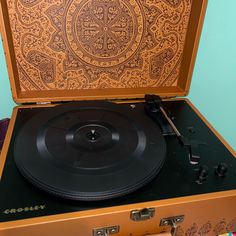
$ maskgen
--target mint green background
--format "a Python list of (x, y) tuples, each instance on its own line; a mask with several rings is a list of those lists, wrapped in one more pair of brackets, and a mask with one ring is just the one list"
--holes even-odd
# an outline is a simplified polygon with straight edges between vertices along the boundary
[[(209, 0), (208, 8), (206, 16), (202, 35), (197, 59), (194, 72), (189, 98), (202, 113), (220, 133), (232, 146), (236, 151), (236, 10), (236, 0)], [(0, 42), (0, 119), (4, 117), (10, 117), (14, 104), (12, 100), (2, 46)]]

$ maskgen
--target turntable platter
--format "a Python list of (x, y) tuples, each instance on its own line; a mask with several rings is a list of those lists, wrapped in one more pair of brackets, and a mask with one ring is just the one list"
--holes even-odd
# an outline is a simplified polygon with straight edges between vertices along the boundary
[(33, 117), (25, 124), (17, 135), (14, 147), (14, 156), (17, 167), (24, 177), (33, 184), (43, 190), (50, 193), (67, 199), (88, 201), (103, 200), (121, 196), (134, 191), (150, 182), (159, 172), (165, 160), (166, 148), (165, 141), (161, 134), (159, 127), (145, 115), (141, 116), (137, 115), (136, 111), (128, 106), (124, 106), (108, 102), (98, 101), (84, 101), (65, 104), (56, 106), (41, 112)]

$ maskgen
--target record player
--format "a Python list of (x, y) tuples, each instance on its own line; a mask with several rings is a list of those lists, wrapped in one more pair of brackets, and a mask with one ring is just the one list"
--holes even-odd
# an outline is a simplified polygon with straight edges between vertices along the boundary
[(215, 235), (236, 231), (236, 156), (234, 151), (212, 127), (188, 99), (182, 97), (188, 94), (196, 54), (207, 3), (207, 0), (127, 0), (68, 0), (47, 1), (43, 0), (1, 0), (0, 13), (1, 30), (13, 97), (16, 102), (21, 104), (14, 109), (0, 160), (0, 235), (36, 236), (43, 235), (77, 235), (86, 236), (121, 235), (138, 236), (159, 234), (186, 235)]

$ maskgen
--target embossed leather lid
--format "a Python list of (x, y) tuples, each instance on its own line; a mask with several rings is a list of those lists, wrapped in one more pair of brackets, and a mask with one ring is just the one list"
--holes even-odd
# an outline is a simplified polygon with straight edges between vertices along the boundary
[(13, 95), (14, 100), (19, 103), (97, 99), (108, 99), (141, 98), (148, 93), (157, 94), (163, 97), (183, 96), (188, 93), (205, 11), (207, 0), (57, 0), (53, 1), (39, 0), (1, 0), (0, 19), (1, 30)]

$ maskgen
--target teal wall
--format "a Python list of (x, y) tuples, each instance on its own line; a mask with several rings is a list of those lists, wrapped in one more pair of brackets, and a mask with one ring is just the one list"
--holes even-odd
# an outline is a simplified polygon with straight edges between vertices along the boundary
[(12, 99), (9, 82), (8, 77), (8, 75), (5, 60), (2, 45), (1, 39), (0, 41), (0, 119), (2, 119), (4, 117), (8, 117), (11, 115), (12, 107), (16, 106), (15, 105)]
[[(206, 16), (198, 55), (194, 72), (189, 98), (220, 133), (231, 145), (236, 151), (236, 15), (235, 11), (236, 7), (236, 0), (209, 0), (208, 8)], [(5, 62), (1, 42), (0, 45), (0, 119), (4, 117), (9, 117), (14, 104), (12, 100), (9, 85)]]
[(236, 151), (236, 11), (236, 0), (209, 0), (207, 12), (204, 25), (196, 63), (189, 98), (218, 131), (230, 144)]

